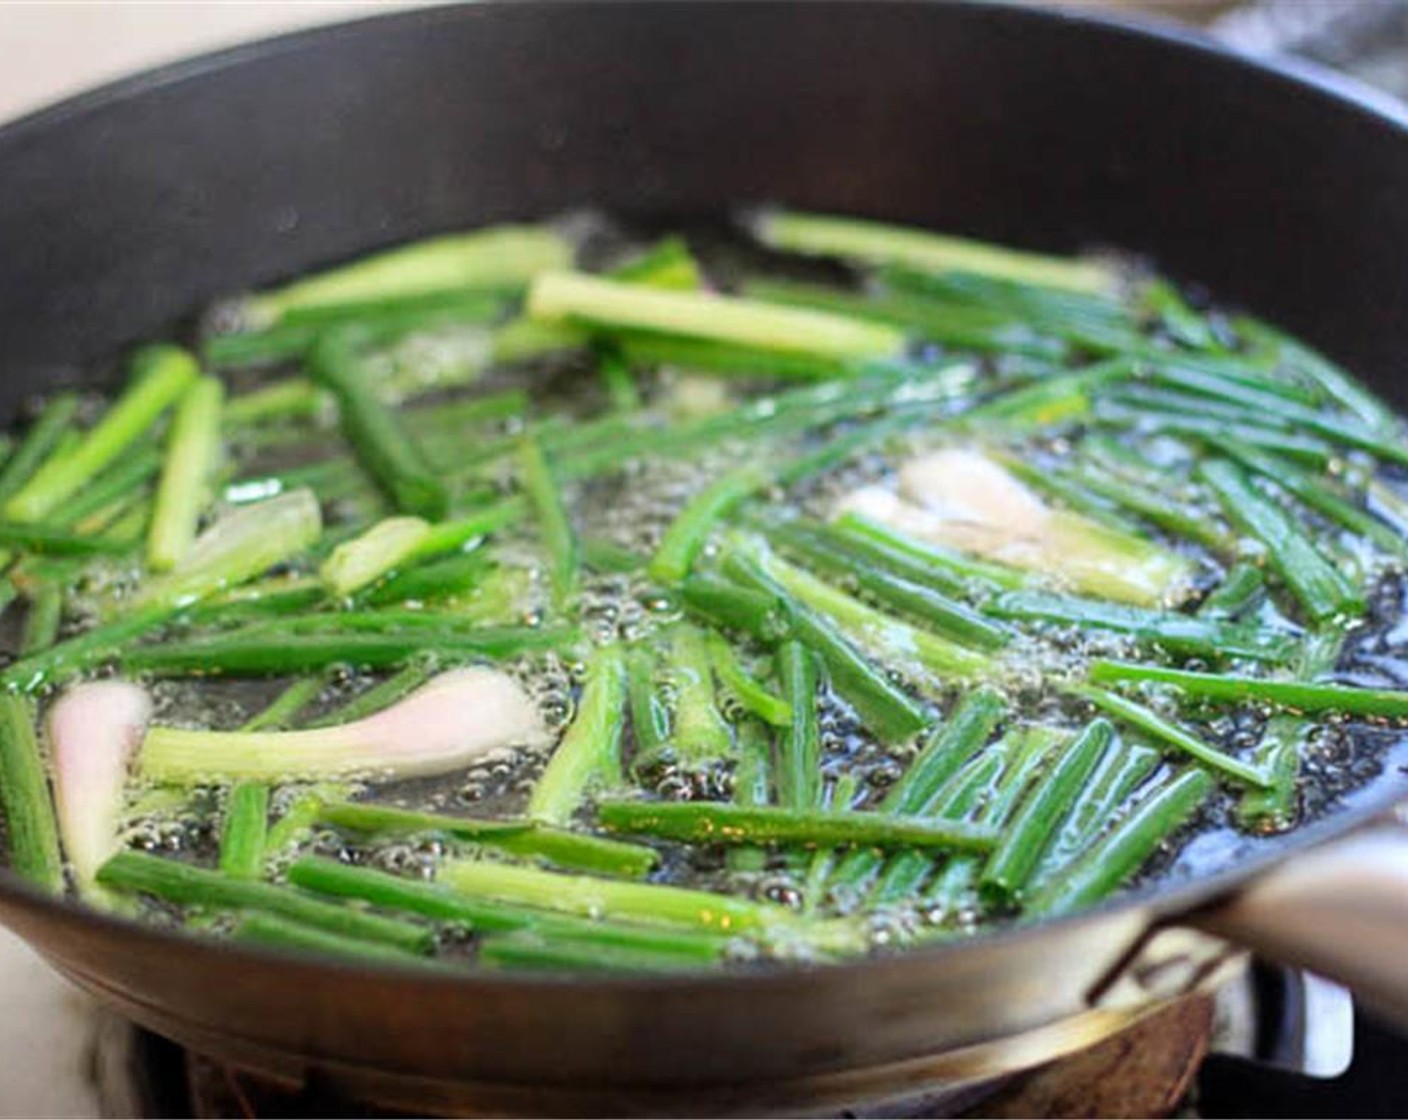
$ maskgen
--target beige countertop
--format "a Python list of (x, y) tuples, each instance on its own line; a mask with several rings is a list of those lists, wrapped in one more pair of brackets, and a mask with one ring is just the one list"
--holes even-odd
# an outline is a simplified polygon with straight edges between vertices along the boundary
[(408, 6), (407, 0), (211, 0), (159, 2), (144, 0), (46, 0), (0, 0), (0, 119), (10, 118), (104, 81), (190, 55), (305, 26)]

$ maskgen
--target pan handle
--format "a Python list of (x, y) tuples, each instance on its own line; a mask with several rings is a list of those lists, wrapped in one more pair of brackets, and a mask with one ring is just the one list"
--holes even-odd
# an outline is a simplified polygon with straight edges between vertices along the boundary
[(1311, 970), (1349, 986), (1358, 998), (1402, 1024), (1408, 1024), (1408, 828), (1387, 823), (1292, 858), (1229, 898), (1181, 919), (1180, 923), (1237, 943), (1266, 958)]

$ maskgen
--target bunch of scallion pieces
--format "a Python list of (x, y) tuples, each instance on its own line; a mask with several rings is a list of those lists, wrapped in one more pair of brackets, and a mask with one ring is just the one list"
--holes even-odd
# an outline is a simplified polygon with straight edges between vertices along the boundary
[[(670, 970), (776, 958), (833, 959), (1087, 907), (1124, 886), (1195, 820), (1265, 833), (1297, 822), (1299, 768), (1331, 715), (1354, 721), (1408, 717), (1408, 694), (1336, 682), (1342, 647), (1404, 555), (1408, 506), (1390, 476), (1408, 460), (1398, 418), (1327, 359), (1259, 321), (1196, 309), (1169, 283), (1097, 260), (1046, 257), (870, 222), (770, 211), (743, 222), (760, 267), (732, 268), (726, 295), (681, 239), (594, 253), (547, 225), (485, 229), (396, 248), (238, 301), (233, 329), (137, 352), (128, 384), (104, 404), (58, 392), (14, 436), (0, 471), (1, 584), (17, 646), (0, 697), (0, 786), (12, 867), (40, 888), (238, 938), (426, 967)], [(252, 678), (265, 706), (157, 725), (147, 689), (183, 700), (226, 685), (206, 678)], [(153, 855), (147, 819), (202, 803), (219, 842)], [(508, 771), (506, 810), (476, 816), (449, 794), (490, 760)], [(567, 712), (545, 712), (519, 682), (550, 671), (572, 675)], [(428, 839), (413, 875), (380, 854)]]

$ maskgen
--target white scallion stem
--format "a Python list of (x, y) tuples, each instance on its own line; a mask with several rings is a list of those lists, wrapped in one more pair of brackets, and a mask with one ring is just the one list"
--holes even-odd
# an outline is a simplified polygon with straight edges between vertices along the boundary
[(200, 514), (209, 496), (210, 480), (220, 454), (220, 434), (223, 388), (217, 379), (202, 376), (188, 388), (178, 404), (167, 440), (167, 448), (148, 536), (148, 562), (153, 571), (165, 571), (175, 567), (185, 556), (195, 541)]

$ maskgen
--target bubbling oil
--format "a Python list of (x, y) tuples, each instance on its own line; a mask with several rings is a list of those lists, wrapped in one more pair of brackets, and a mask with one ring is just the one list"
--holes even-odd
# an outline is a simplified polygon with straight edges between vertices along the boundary
[[(593, 547), (640, 560), (652, 556), (677, 514), (705, 488), (741, 463), (794, 456), (854, 427), (845, 420), (820, 433), (723, 440), (690, 456), (641, 455), (596, 476), (563, 482), (564, 497), (587, 556), (576, 617), (588, 647), (611, 642), (652, 643), (686, 616), (677, 596), (655, 585), (638, 565), (624, 571), (590, 561)], [(375, 355), (373, 373), (421, 412), (507, 390), (526, 390), (536, 416), (572, 424), (600, 420), (608, 405), (591, 365), (579, 355), (559, 355), (501, 367), (489, 363), (485, 329), (453, 327), (417, 333)], [(338, 784), (339, 795), (432, 812), (506, 818), (519, 816), (581, 699), (585, 650), (529, 654), (495, 663), (525, 689), (547, 732), (543, 744), (491, 754), (452, 774), (393, 781), (374, 774)], [(1051, 684), (1081, 679), (1092, 660), (1136, 658), (1142, 647), (1130, 636), (1053, 623), (1025, 625), (1003, 652), (1003, 686), (1013, 711), (1003, 730), (1029, 723), (1079, 727), (1089, 712)], [(827, 888), (813, 869), (825, 853), (765, 852), (758, 863), (740, 867), (718, 848), (661, 844), (656, 881), (743, 894), (808, 913), (845, 915), (865, 909), (865, 892)], [(1366, 624), (1351, 635), (1338, 674), (1349, 682), (1408, 689), (1404, 582), (1395, 564), (1317, 514), (1306, 523), (1373, 592)], [(817, 697), (822, 785), (829, 799), (849, 784), (849, 799), (835, 808), (877, 809), (920, 750), (920, 739), (885, 744), (873, 736), (839, 694), (824, 682)], [(227, 790), (217, 786), (178, 790), (131, 782), (123, 843), (136, 849), (208, 865), (216, 857)], [(779, 513), (827, 519), (845, 496), (863, 486), (893, 484), (897, 463), (953, 444), (953, 428), (941, 420), (902, 431), (766, 498)], [(1303, 762), (1303, 814), (1320, 816), (1375, 779), (1404, 738), (1397, 729), (1327, 718), (1310, 740)], [(542, 544), (529, 524), (496, 532), (491, 545), (496, 583), (467, 592), (455, 607), (487, 624), (543, 626), (552, 614)], [(262, 430), (234, 443), (228, 477), (255, 481), (226, 491), (226, 504), (278, 491), (281, 477), (348, 455), (329, 415), (294, 430)], [(274, 874), (304, 852), (428, 882), (447, 858), (478, 851), (472, 844), (432, 835), (367, 840), (314, 824), (273, 860)], [(174, 727), (237, 728), (263, 709), (290, 680), (150, 680), (154, 721)], [(646, 405), (624, 429), (718, 414), (786, 386), (763, 379), (729, 382), (666, 366), (639, 384)], [(1141, 883), (1190, 876), (1231, 864), (1268, 840), (1230, 829), (1232, 796), (1224, 790), (1146, 867)], [(623, 748), (625, 773), (646, 794), (671, 801), (728, 801), (737, 794), (735, 758), (685, 764), (669, 750), (646, 759), (628, 724)], [(946, 898), (923, 892), (867, 914), (870, 941), (878, 950), (928, 937), (970, 935), (993, 919), (966, 894)], [(1232, 714), (1150, 694), (1147, 705), (1241, 758), (1255, 748), (1272, 713), (1252, 707)], [(139, 585), (144, 573), (131, 561), (91, 563), (69, 590), (64, 633), (80, 633)], [(462, 469), (478, 450), (525, 430), (521, 416), (478, 423), (461, 441), (425, 443), (442, 470)], [(1059, 468), (1079, 452), (1084, 433), (1078, 426), (1014, 439), (1003, 450), (1041, 470)], [(364, 487), (323, 496), (323, 512), (332, 540), (390, 511), (382, 496)], [(950, 711), (966, 689), (897, 659), (886, 670), (935, 719)], [(708, 231), (691, 239), (708, 273), (725, 284), (758, 266), (758, 251)], [(381, 683), (387, 675), (348, 670), (333, 672), (297, 720), (317, 721)], [(1149, 538), (1193, 562), (1194, 601), (1218, 583), (1229, 565), (1197, 545), (1150, 525)], [(586, 223), (587, 260), (622, 260), (639, 243), (596, 218)], [(1139, 455), (1170, 476), (1186, 473), (1187, 445), (1161, 436), (1139, 436)], [(515, 492), (515, 463), (503, 458), (481, 462), (475, 483), (492, 497)], [(1024, 358), (977, 358), (977, 399), (998, 373), (1021, 367)], [(276, 821), (316, 783), (276, 782), (271, 815)], [(278, 366), (230, 375), (236, 395), (292, 371)], [(805, 279), (846, 280), (834, 266), (790, 260), (784, 269)], [(1261, 625), (1293, 633), (1297, 624), (1268, 599), (1252, 617)], [(1168, 492), (1194, 518), (1213, 514), (1191, 484)], [(473, 939), (452, 927), (441, 936), (442, 953), (469, 954)], [(1362, 483), (1371, 466), (1349, 455), (1332, 466), (1344, 478)], [(737, 700), (720, 691), (721, 714), (734, 733), (747, 715)], [(176, 924), (178, 909), (148, 901), (144, 910), (153, 921)], [(202, 327), (228, 327), (230, 311), (217, 308)], [(758, 949), (740, 940), (731, 955), (749, 960)], [(314, 575), (314, 556), (283, 574)], [(1405, 479), (1389, 474), (1381, 478), (1402, 499)], [(939, 349), (918, 349), (919, 362), (949, 358)], [(13, 617), (0, 623), (10, 646), (18, 638)], [(836, 585), (864, 599), (859, 583), (841, 577)], [(83, 404), (91, 418), (105, 402), (95, 395)], [(762, 664), (765, 650), (746, 648), (745, 655)], [(1128, 810), (1117, 805), (1107, 828)]]

